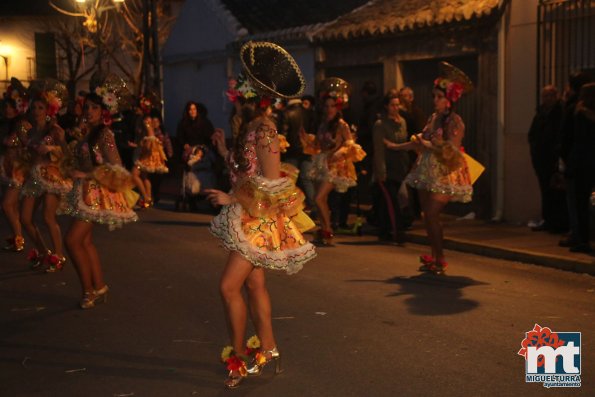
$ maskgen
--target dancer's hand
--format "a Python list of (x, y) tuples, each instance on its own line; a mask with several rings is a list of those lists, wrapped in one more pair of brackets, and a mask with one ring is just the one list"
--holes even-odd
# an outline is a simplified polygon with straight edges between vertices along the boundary
[(217, 206), (228, 205), (233, 203), (234, 201), (232, 196), (222, 191), (214, 189), (206, 189), (203, 191), (207, 194), (207, 198), (211, 203), (212, 205)]

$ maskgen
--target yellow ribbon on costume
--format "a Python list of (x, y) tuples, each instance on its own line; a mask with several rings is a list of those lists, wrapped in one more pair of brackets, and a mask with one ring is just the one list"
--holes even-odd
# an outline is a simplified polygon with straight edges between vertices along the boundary
[(475, 182), (484, 171), (485, 167), (480, 163), (476, 160), (467, 154), (468, 153), (462, 152), (463, 156), (467, 164), (469, 170), (471, 181), (472, 184), (476, 183)]
[(130, 188), (126, 190), (122, 192), (122, 193), (127, 204), (129, 208), (133, 208), (136, 204), (139, 199), (140, 195), (131, 188)]
[(132, 177), (128, 171), (121, 166), (117, 165), (106, 164), (98, 166), (93, 170), (92, 177), (98, 181), (103, 186), (111, 190), (119, 192), (123, 192), (131, 188), (133, 185)]
[(314, 228), (316, 226), (313, 220), (303, 211), (299, 211), (297, 215), (291, 219), (301, 233), (303, 233), (309, 230)]

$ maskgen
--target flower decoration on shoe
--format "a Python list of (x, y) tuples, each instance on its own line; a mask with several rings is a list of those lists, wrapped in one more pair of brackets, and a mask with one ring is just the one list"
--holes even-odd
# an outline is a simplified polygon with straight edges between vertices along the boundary
[(260, 348), (261, 347), (261, 343), (258, 337), (259, 336), (254, 335), (248, 339), (246, 343), (246, 346), (247, 350), (256, 350)]

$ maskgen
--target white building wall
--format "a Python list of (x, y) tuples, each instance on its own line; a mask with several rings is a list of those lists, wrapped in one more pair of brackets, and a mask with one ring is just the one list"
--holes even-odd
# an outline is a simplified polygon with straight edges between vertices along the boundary
[(530, 219), (540, 218), (540, 202), (538, 184), (531, 165), (527, 138), (529, 129), (536, 106), (536, 88), (537, 10), (538, 0), (512, 0), (509, 17), (506, 37), (504, 89), (505, 102), (504, 135), (504, 221), (524, 223)]

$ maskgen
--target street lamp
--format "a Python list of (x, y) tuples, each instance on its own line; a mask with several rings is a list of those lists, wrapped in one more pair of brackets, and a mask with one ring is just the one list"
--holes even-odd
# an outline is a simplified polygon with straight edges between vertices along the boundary
[(49, 5), (59, 12), (66, 15), (85, 18), (84, 25), (90, 33), (96, 33), (98, 29), (98, 19), (104, 11), (115, 9), (119, 9), (120, 5), (126, 1), (124, 0), (111, 0), (112, 5), (102, 5), (108, 2), (108, 0), (75, 0), (76, 7), (80, 12), (73, 12), (65, 10), (55, 5), (52, 0), (49, 0)]
[(9, 62), (10, 48), (0, 43), (0, 59), (1, 57), (4, 62), (5, 70), (5, 80), (7, 83), (9, 79), (9, 75), (8, 66)]
[(104, 11), (107, 11), (113, 9), (118, 9), (125, 0), (111, 0), (112, 5), (109, 5), (109, 0), (75, 0), (76, 7), (80, 12), (73, 12), (65, 10), (55, 5), (52, 0), (49, 0), (49, 5), (59, 12), (66, 15), (84, 18), (83, 26), (92, 34), (95, 36), (95, 43), (97, 51), (96, 63), (98, 70), (102, 70), (101, 59), (101, 41), (99, 25), (99, 19)]

